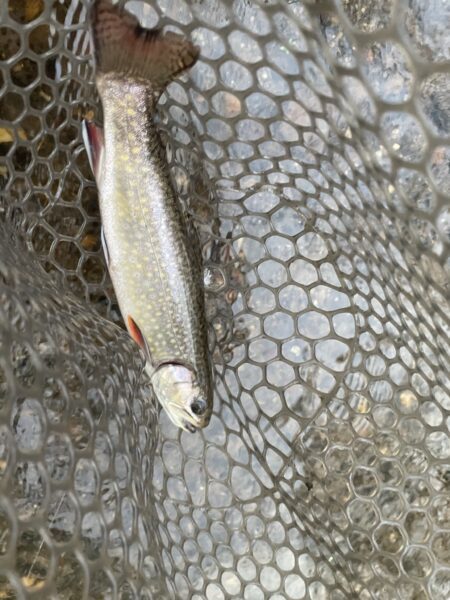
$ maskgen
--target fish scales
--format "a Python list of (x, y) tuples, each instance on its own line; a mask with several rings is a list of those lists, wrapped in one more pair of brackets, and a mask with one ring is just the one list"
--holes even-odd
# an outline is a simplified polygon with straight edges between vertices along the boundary
[[(133, 318), (137, 323), (146, 323), (148, 327), (147, 341), (152, 359), (156, 363), (176, 358), (183, 359), (193, 364), (205, 361), (206, 339), (201, 272), (187, 232), (179, 202), (173, 191), (159, 135), (153, 122), (154, 99), (146, 84), (139, 84), (134, 81), (115, 80), (108, 75), (97, 82), (103, 104), (105, 131), (105, 159), (103, 176), (105, 184), (100, 201), (101, 215), (110, 258), (110, 269), (114, 278), (116, 294), (126, 305), (129, 295), (136, 306)], [(123, 265), (120, 270), (114, 269), (115, 264)]]
[(197, 241), (188, 235), (186, 216), (172, 186), (164, 148), (154, 122), (157, 101), (164, 88), (176, 75), (194, 64), (199, 50), (183, 37), (173, 33), (142, 29), (134, 16), (106, 0), (95, 0), (91, 13), (96, 64), (96, 82), (103, 108), (103, 130), (92, 123), (85, 123), (84, 130), (86, 145), (99, 189), (103, 241), (109, 270), (120, 308), (130, 334), (145, 352), (147, 361), (146, 368), (158, 399), (176, 425), (192, 432), (208, 424), (212, 409), (212, 390), (200, 255)]

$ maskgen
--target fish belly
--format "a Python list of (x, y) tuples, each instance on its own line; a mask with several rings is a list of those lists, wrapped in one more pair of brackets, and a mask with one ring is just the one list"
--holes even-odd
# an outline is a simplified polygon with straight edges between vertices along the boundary
[(160, 141), (151, 117), (151, 100), (146, 89), (132, 83), (125, 87), (122, 82), (119, 90), (115, 84), (104, 90), (102, 96), (104, 112), (105, 153), (100, 196), (102, 219), (110, 260), (109, 269), (123, 317), (131, 316), (146, 338), (154, 366), (163, 361), (180, 361), (195, 365), (205, 354), (206, 336), (200, 270), (190, 246), (193, 240), (188, 240), (182, 212), (172, 189)]

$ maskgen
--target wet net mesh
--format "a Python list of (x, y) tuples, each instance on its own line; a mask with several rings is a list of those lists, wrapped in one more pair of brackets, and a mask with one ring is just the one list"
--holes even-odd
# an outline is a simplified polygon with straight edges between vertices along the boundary
[(290, 1), (160, 0), (147, 4), (128, 2), (145, 26), (161, 25), (189, 35), (202, 49), (201, 59), (190, 73), (171, 84), (161, 101), (159, 118), (174, 184), (187, 211), (192, 215), (203, 248), (208, 318), (215, 375), (215, 411), (208, 429), (194, 435), (178, 431), (159, 410), (142, 373), (143, 359), (123, 329), (100, 245), (97, 193), (80, 136), (80, 119), (100, 116), (89, 46), (86, 0), (3, 0), (0, 4), (0, 178), (2, 183), (0, 251), (0, 599), (21, 598), (277, 599), (447, 600), (450, 596), (450, 325), (449, 294), (450, 262), (450, 8), (446, 0), (382, 0)]

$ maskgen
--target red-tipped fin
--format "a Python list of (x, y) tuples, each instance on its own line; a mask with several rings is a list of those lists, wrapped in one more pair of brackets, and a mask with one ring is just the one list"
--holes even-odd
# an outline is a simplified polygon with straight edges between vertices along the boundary
[(140, 329), (131, 316), (128, 315), (127, 320), (127, 327), (131, 337), (140, 347), (141, 349), (145, 350), (145, 341), (142, 333)]
[(151, 363), (151, 356), (149, 348), (145, 338), (142, 333), (139, 327), (134, 320), (129, 314), (126, 320), (126, 324), (131, 337), (139, 346), (144, 352), (146, 356), (148, 363)]
[(98, 185), (100, 184), (101, 169), (104, 151), (104, 140), (103, 129), (92, 122), (91, 121), (83, 120), (82, 125), (82, 136), (86, 149), (90, 165)]
[(96, 63), (98, 73), (114, 73), (120, 76), (145, 79), (149, 80), (150, 87), (156, 92), (161, 92), (168, 83), (181, 72), (190, 67), (196, 62), (200, 50), (188, 40), (181, 36), (172, 32), (163, 33), (158, 29), (149, 30), (141, 27), (135, 17), (129, 13), (112, 4), (110, 0), (95, 0), (91, 15)]

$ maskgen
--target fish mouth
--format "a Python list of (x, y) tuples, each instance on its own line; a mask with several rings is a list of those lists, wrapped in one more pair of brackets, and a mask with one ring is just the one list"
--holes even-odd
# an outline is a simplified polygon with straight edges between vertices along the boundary
[(182, 412), (180, 416), (181, 426), (184, 430), (194, 433), (200, 430), (205, 428), (209, 423), (211, 414), (206, 405), (204, 409), (202, 404), (198, 414), (192, 409), (192, 405), (188, 408), (186, 407), (182, 409)]
[(191, 367), (177, 362), (161, 363), (151, 374), (151, 380), (156, 397), (165, 409), (169, 417), (175, 425), (192, 433), (207, 426), (210, 419), (212, 406), (204, 387), (199, 384), (195, 370)]
[(186, 431), (191, 433), (195, 433), (204, 427), (202, 416), (198, 416), (190, 410), (184, 408), (183, 413), (181, 417), (182, 428)]
[(191, 433), (195, 433), (198, 431), (198, 427), (194, 426), (192, 423), (185, 420), (184, 420), (182, 425), (184, 430), (189, 432)]
[(174, 423), (183, 430), (190, 433), (195, 433), (204, 427), (203, 422), (201, 418), (197, 417), (193, 414), (188, 409), (177, 406), (169, 405), (167, 408), (167, 412), (169, 416)]

